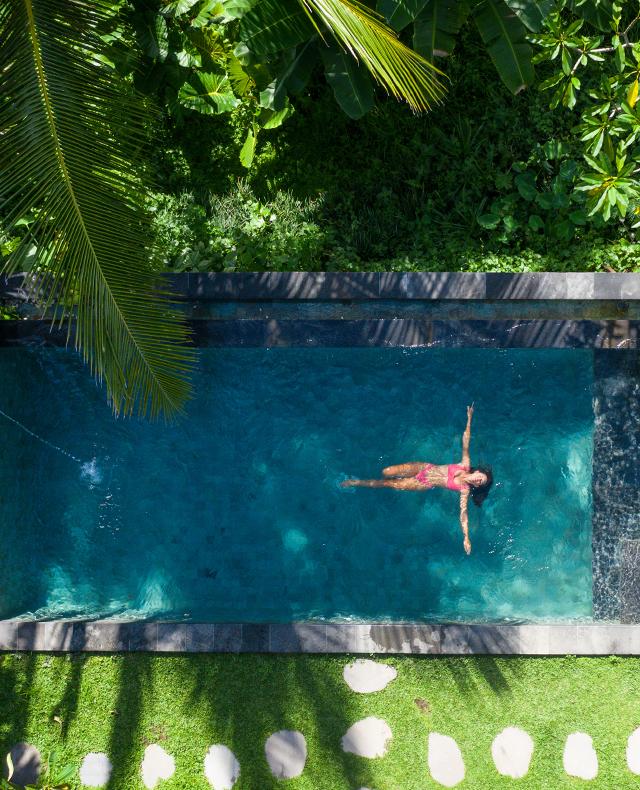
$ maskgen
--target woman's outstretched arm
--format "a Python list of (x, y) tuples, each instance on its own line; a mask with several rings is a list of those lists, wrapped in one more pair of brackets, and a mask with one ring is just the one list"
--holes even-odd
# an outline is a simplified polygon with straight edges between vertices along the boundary
[(467, 509), (469, 493), (467, 492), (461, 492), (460, 499), (460, 522), (464, 537), (463, 542), (464, 550), (468, 556), (471, 552), (471, 543), (469, 538), (468, 523), (468, 514)]
[(470, 466), (470, 458), (469, 451), (471, 431), (471, 422), (474, 409), (473, 404), (467, 407), (467, 422), (465, 430), (462, 436), (462, 460), (461, 462), (463, 466)]

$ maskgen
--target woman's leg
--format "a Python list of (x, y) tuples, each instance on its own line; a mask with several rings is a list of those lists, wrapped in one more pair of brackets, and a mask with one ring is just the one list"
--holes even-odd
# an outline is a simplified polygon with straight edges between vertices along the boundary
[(402, 478), (413, 477), (428, 464), (424, 462), (413, 462), (404, 464), (389, 466), (382, 470), (382, 474), (386, 477), (397, 477)]
[(341, 483), (341, 487), (349, 487), (353, 486), (364, 487), (383, 487), (392, 488), (398, 490), (423, 490), (428, 487), (413, 478), (403, 478), (399, 479), (371, 480), (346, 480)]

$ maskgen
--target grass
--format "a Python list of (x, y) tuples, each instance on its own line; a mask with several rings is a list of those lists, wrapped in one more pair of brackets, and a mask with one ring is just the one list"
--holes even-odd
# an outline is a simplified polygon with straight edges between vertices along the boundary
[[(529, 775), (516, 783), (519, 788), (560, 788), (581, 786), (582, 781), (564, 776), (561, 757), (564, 740), (571, 731), (582, 730), (592, 735), (600, 763), (599, 777), (588, 786), (607, 790), (637, 786), (637, 779), (626, 768), (625, 750), (627, 737), (640, 723), (640, 660), (635, 658), (384, 658), (398, 669), (398, 678), (385, 691), (371, 695), (353, 694), (341, 678), (347, 657), (226, 655), (154, 656), (145, 655), (53, 656), (26, 654), (0, 657), (1, 746), (5, 752), (18, 740), (28, 740), (44, 752), (53, 749), (78, 766), (86, 752), (106, 751), (115, 765), (110, 788), (132, 790), (143, 787), (138, 770), (146, 743), (157, 742), (176, 758), (176, 774), (159, 788), (193, 790), (208, 788), (203, 772), (203, 758), (210, 744), (223, 743), (234, 751), (242, 767), (236, 790), (267, 790), (285, 785), (294, 790), (356, 790), (362, 786), (383, 790), (416, 790), (434, 786), (427, 769), (427, 735), (432, 730), (455, 737), (462, 750), (468, 774), (462, 786), (475, 789), (513, 787), (513, 781), (497, 775), (490, 754), (491, 741), (504, 726), (517, 725), (529, 731), (536, 745)], [(262, 749), (268, 735), (281, 728), (300, 729), (308, 741), (308, 761), (302, 776), (284, 783), (271, 778)], [(340, 737), (353, 722), (370, 714), (387, 719), (394, 735), (386, 758), (370, 761), (341, 753)]]

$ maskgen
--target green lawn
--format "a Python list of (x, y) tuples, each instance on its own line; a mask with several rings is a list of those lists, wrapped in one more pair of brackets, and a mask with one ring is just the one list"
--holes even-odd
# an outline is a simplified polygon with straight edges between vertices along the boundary
[[(158, 788), (209, 788), (203, 773), (203, 759), (210, 744), (223, 743), (234, 751), (241, 765), (241, 776), (234, 789), (257, 790), (286, 786), (292, 790), (357, 790), (361, 785), (379, 790), (415, 790), (436, 786), (427, 770), (427, 735), (431, 730), (455, 737), (462, 750), (468, 773), (462, 788), (558, 788), (583, 786), (584, 782), (564, 776), (561, 758), (565, 735), (579, 729), (592, 735), (601, 766), (598, 779), (585, 786), (611, 789), (635, 787), (640, 780), (627, 772), (625, 756), (626, 738), (640, 723), (640, 664), (637, 658), (384, 658), (398, 669), (398, 678), (386, 690), (369, 696), (352, 693), (341, 678), (347, 657), (284, 657), (244, 655), (147, 656), (133, 655), (52, 657), (25, 654), (1, 656), (1, 736), (4, 752), (17, 740), (29, 740), (43, 751), (55, 749), (77, 765), (89, 751), (106, 751), (115, 765), (110, 788), (133, 790), (143, 787), (138, 771), (145, 745), (155, 741), (176, 757), (176, 774)], [(525, 728), (535, 740), (535, 751), (528, 776), (518, 781), (498, 777), (489, 754), (492, 738), (508, 724)], [(264, 757), (263, 744), (270, 733), (283, 728), (299, 729), (306, 736), (309, 755), (302, 777), (282, 782), (272, 779)], [(341, 753), (340, 737), (353, 722), (370, 714), (387, 719), (394, 735), (386, 758), (370, 761)], [(427, 701), (421, 709), (415, 699)]]

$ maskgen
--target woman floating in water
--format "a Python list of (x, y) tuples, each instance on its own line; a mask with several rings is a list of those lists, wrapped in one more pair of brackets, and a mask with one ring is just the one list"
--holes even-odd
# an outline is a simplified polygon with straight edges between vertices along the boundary
[(345, 480), (341, 486), (384, 487), (402, 490), (421, 491), (438, 487), (460, 492), (460, 521), (464, 537), (463, 546), (468, 555), (471, 551), (471, 544), (469, 539), (467, 506), (470, 494), (476, 506), (480, 506), (487, 496), (493, 481), (490, 467), (471, 467), (469, 450), (473, 405), (467, 407), (467, 424), (462, 437), (462, 458), (459, 464), (440, 465), (423, 462), (408, 463), (386, 467), (382, 472), (386, 479), (374, 480)]

